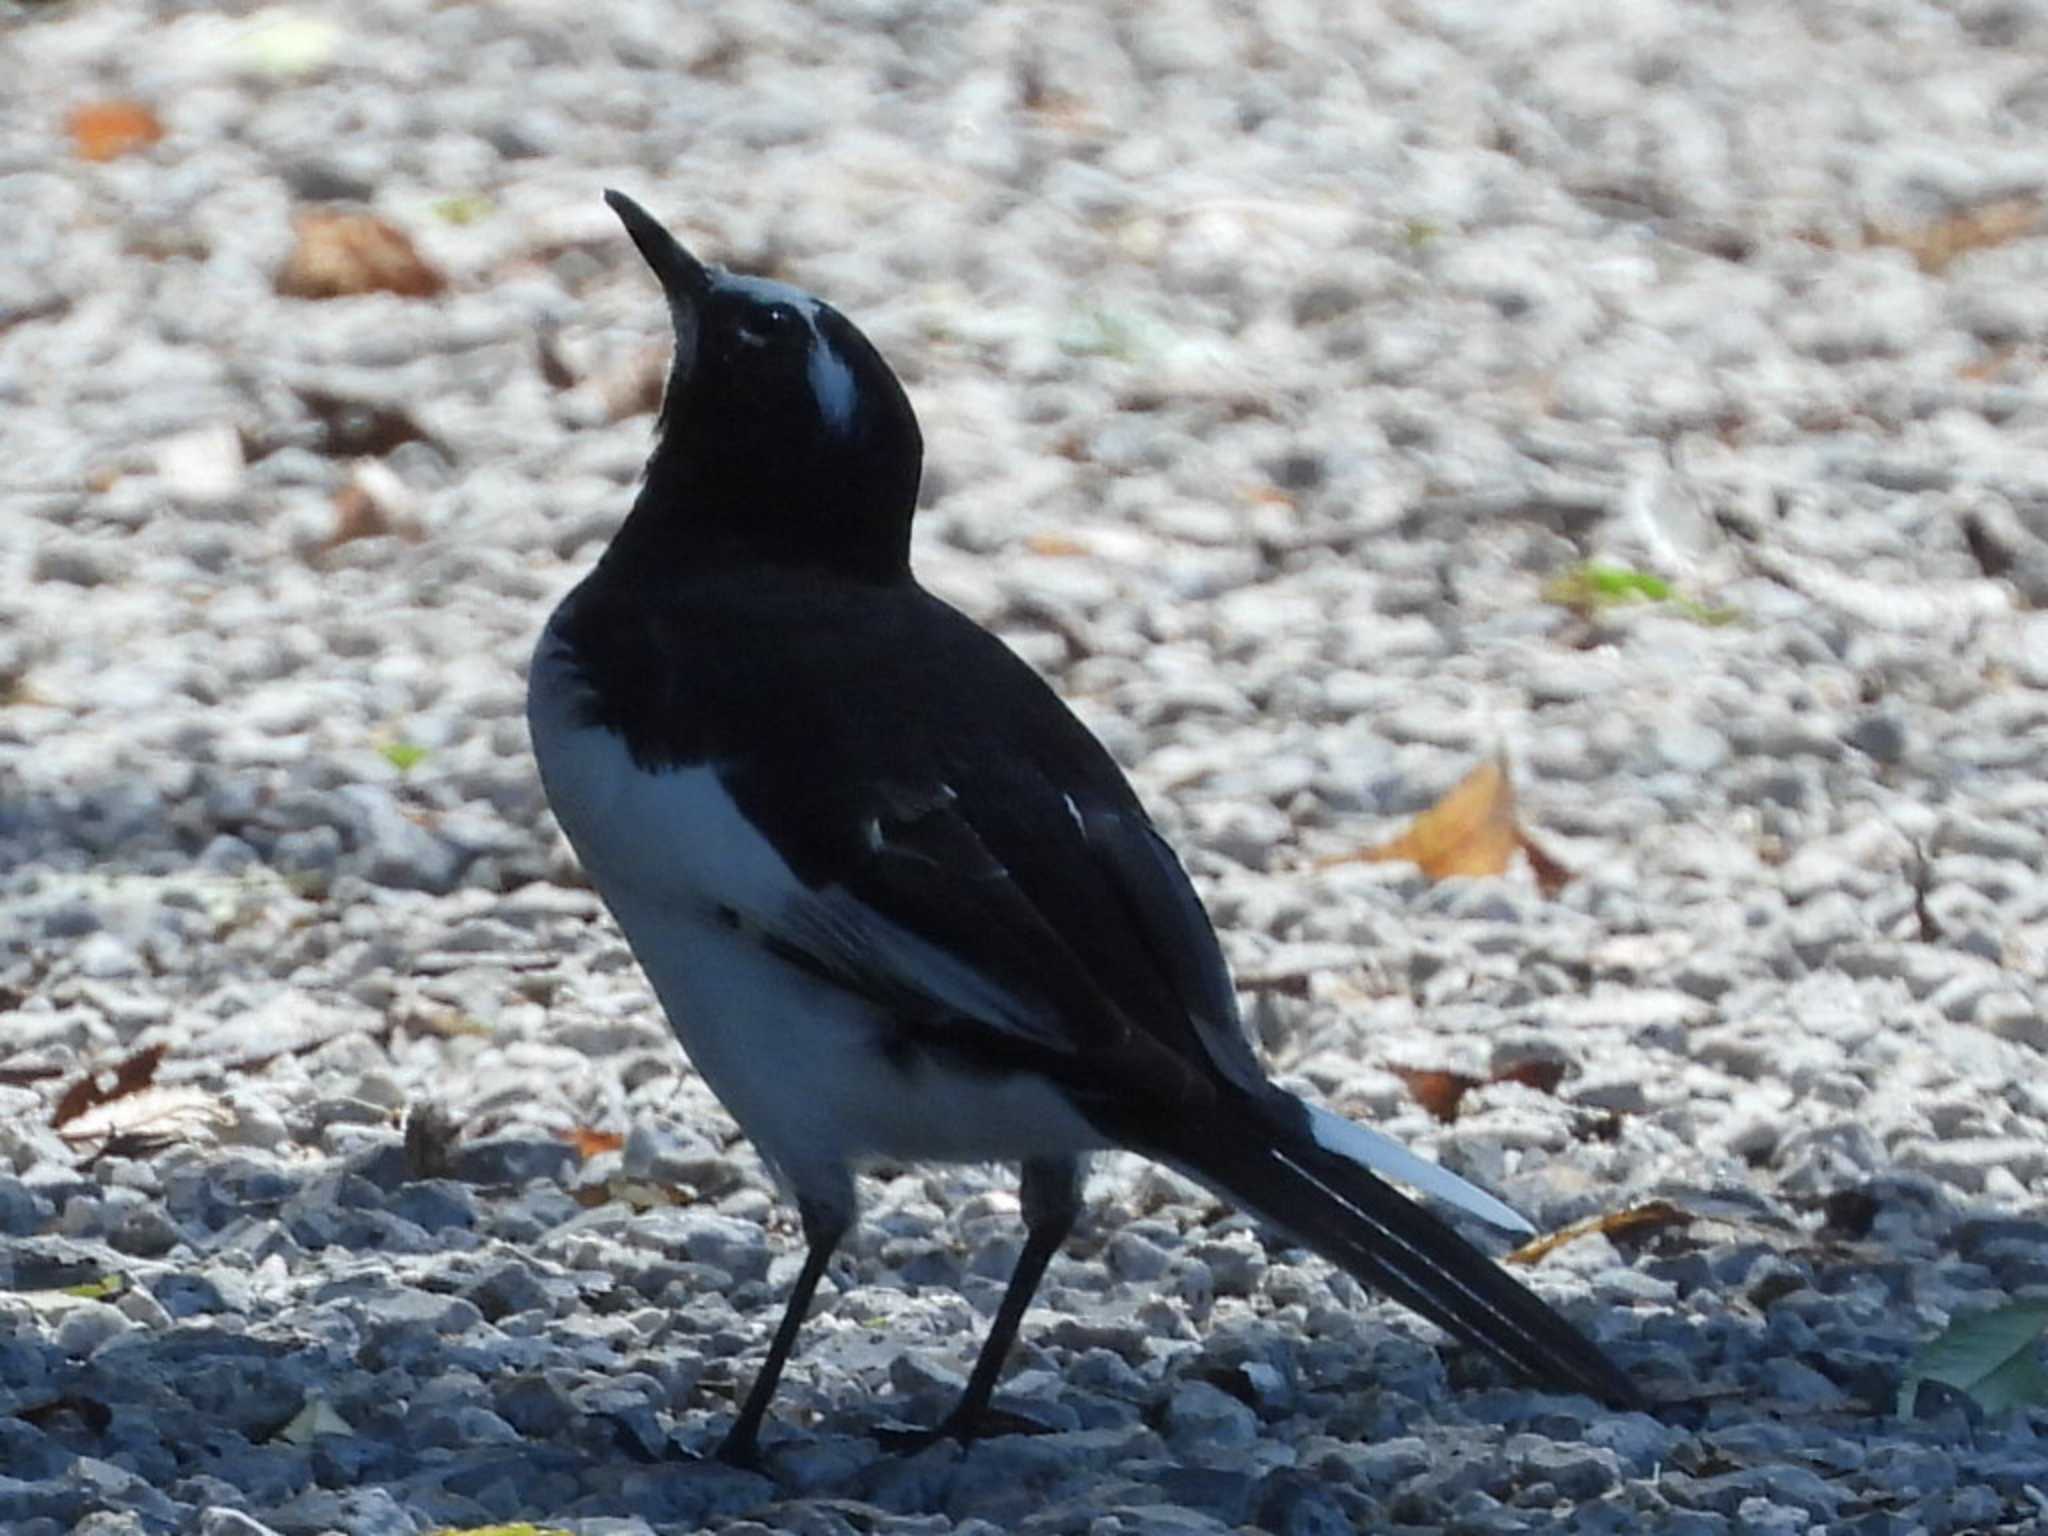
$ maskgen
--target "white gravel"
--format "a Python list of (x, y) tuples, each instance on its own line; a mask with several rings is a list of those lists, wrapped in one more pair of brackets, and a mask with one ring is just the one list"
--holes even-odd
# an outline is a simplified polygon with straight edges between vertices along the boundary
[[(1903, 1363), (1956, 1313), (2048, 1289), (2048, 786), (2048, 248), (2029, 202), (2048, 189), (2048, 8), (2034, 0), (1349, 6), (612, 0), (285, 8), (63, 0), (0, 11), (0, 1530), (392, 1535), (521, 1519), (595, 1532), (1052, 1533), (1399, 1530), (1930, 1533), (2036, 1529), (2048, 1504), (2048, 1413), (1982, 1425), (1956, 1400), (1891, 1417)], [(666, 340), (656, 291), (597, 196), (609, 184), (642, 198), (703, 255), (812, 286), (861, 322), (906, 377), (931, 445), (918, 555), (925, 578), (1043, 666), (1121, 757), (1201, 878), (1275, 1069), (1497, 1186), (1546, 1226), (1663, 1197), (1700, 1217), (1638, 1243), (1576, 1242), (1530, 1274), (1668, 1404), (1655, 1418), (1527, 1392), (1173, 1177), (1115, 1162), (1027, 1325), (1005, 1399), (1062, 1431), (892, 1460), (865, 1434), (955, 1391), (1018, 1246), (1012, 1180), (998, 1170), (911, 1170), (874, 1182), (866, 1221), (789, 1372), (766, 1478), (699, 1464), (762, 1352), (800, 1253), (788, 1214), (695, 1077), (544, 815), (519, 712), (536, 627), (624, 513), (648, 438), (645, 371)], [(1514, 760), (1526, 817), (1578, 877), (1553, 901), (1525, 877), (1428, 887), (1409, 869), (1316, 863), (1387, 835), (1497, 745)], [(450, 281), (439, 299), (277, 297), (297, 208), (364, 204), (407, 231)], [(172, 1145), (101, 1155), (50, 1128), (67, 1085), (155, 1045)], [(1572, 615), (1545, 584), (1593, 558), (1658, 573), (1692, 602)], [(1484, 1086), (1442, 1127), (1390, 1068), (1490, 1071), (1534, 1058), (1565, 1064), (1560, 1090)], [(72, 155), (65, 114), (111, 96), (152, 105), (163, 142), (102, 165)], [(374, 501), (396, 531), (330, 548), (339, 498)], [(441, 1106), (453, 1140), (402, 1146), (399, 1113)], [(558, 1133), (581, 1125), (629, 1137), (581, 1164)], [(659, 1184), (695, 1192), (682, 1208), (602, 1200)], [(113, 1272), (130, 1288), (86, 1298), (60, 1288)]]

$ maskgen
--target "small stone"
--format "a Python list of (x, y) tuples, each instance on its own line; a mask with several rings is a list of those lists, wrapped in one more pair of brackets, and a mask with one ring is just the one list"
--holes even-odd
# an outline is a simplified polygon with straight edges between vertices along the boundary
[(0, 1236), (23, 1237), (32, 1235), (53, 1219), (56, 1211), (53, 1203), (32, 1190), (18, 1178), (10, 1174), (0, 1174)]
[(86, 1358), (108, 1341), (130, 1332), (136, 1325), (115, 1306), (99, 1301), (82, 1300), (64, 1314), (55, 1331), (54, 1343), (61, 1352), (73, 1358)]
[(353, 851), (349, 860), (371, 884), (443, 895), (455, 887), (461, 864), (456, 850), (404, 814), (390, 790), (372, 784), (344, 785), (337, 797), (343, 806)]
[(1667, 767), (1696, 776), (1704, 776), (1720, 768), (1729, 757), (1730, 749), (1727, 739), (1721, 732), (1699, 722), (1688, 720), (1667, 721), (1652, 738), (1653, 751)]
[(1238, 1449), (1254, 1443), (1258, 1436), (1258, 1418), (1250, 1407), (1210, 1383), (1197, 1381), (1181, 1383), (1168, 1403), (1165, 1428), (1170, 1442), (1182, 1454), (1199, 1454), (1221, 1449)]
[(1895, 716), (1887, 714), (1874, 714), (1865, 717), (1849, 728), (1844, 738), (1848, 744), (1883, 764), (1897, 763), (1905, 755), (1908, 739), (1904, 723)]

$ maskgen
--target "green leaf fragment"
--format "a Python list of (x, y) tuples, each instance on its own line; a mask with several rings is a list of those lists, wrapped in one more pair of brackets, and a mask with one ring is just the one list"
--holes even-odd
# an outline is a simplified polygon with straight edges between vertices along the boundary
[(399, 741), (384, 744), (380, 749), (383, 756), (402, 773), (408, 772), (428, 756), (428, 749), (411, 743)]
[(433, 211), (444, 221), (459, 227), (476, 223), (494, 213), (494, 206), (489, 198), (479, 193), (446, 196), (433, 204)]
[(111, 1300), (125, 1293), (131, 1287), (126, 1273), (116, 1272), (98, 1279), (62, 1287), (61, 1294), (72, 1297), (99, 1300)]
[(1585, 615), (1636, 602), (1667, 603), (1681, 615), (1703, 625), (1718, 626), (1733, 622), (1738, 616), (1734, 609), (1707, 606), (1679, 593), (1670, 582), (1651, 573), (1628, 567), (1589, 562), (1569, 568), (1544, 585), (1543, 599)]
[(1895, 1410), (1900, 1417), (1911, 1417), (1921, 1382), (1932, 1379), (1968, 1395), (1988, 1415), (1998, 1415), (2020, 1406), (2048, 1404), (2048, 1369), (2044, 1369), (2038, 1345), (2048, 1328), (2048, 1302), (2024, 1302), (1985, 1312), (1963, 1315), (1917, 1352), (1903, 1376)]

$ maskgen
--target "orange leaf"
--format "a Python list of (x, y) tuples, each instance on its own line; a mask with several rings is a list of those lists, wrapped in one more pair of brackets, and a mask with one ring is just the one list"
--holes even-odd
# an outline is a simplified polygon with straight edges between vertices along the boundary
[(408, 236), (398, 228), (371, 215), (309, 210), (294, 217), (296, 242), (276, 280), (276, 291), (287, 297), (320, 299), (384, 291), (407, 297), (432, 297), (446, 288), (446, 278), (422, 258)]
[(146, 105), (128, 100), (111, 100), (85, 105), (74, 109), (69, 116), (68, 125), (77, 156), (88, 161), (104, 162), (152, 145), (164, 138), (164, 128), (154, 112)]
[(1431, 882), (1457, 876), (1495, 876), (1505, 873), (1517, 849), (1526, 853), (1540, 890), (1552, 896), (1571, 879), (1571, 872), (1534, 842), (1520, 826), (1516, 816), (1515, 793), (1504, 756), (1497, 755), (1479, 764), (1391, 841), (1355, 852), (1321, 860), (1318, 867), (1354, 862), (1414, 862)]
[(1457, 1117), (1462, 1099), (1469, 1090), (1480, 1085), (1482, 1080), (1468, 1075), (1446, 1070), (1418, 1069), (1395, 1066), (1388, 1069), (1403, 1081), (1414, 1098), (1435, 1118), (1448, 1124)]
[(1565, 1244), (1589, 1235), (1602, 1234), (1615, 1237), (1628, 1233), (1646, 1234), (1661, 1227), (1688, 1224), (1694, 1219), (1692, 1214), (1669, 1202), (1655, 1201), (1642, 1205), (1593, 1217), (1539, 1237), (1506, 1255), (1505, 1262), (1523, 1265), (1534, 1265)]
[(624, 1137), (619, 1134), (579, 1126), (560, 1132), (558, 1138), (571, 1145), (580, 1160), (586, 1160), (600, 1154), (621, 1149), (624, 1144)]

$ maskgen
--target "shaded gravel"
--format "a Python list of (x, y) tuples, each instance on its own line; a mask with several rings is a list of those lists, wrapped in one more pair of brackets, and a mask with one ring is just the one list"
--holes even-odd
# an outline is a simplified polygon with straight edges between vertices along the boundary
[[(2048, 1484), (2040, 1411), (1991, 1424), (1936, 1392), (1893, 1417), (1904, 1362), (1954, 1315), (2048, 1289), (2048, 880), (2048, 423), (2043, 6), (1570, 4), (1307, 8), (1150, 4), (381, 4), (297, 11), (77, 1), (0, 9), (0, 1331), (0, 1530), (391, 1535), (521, 1519), (595, 1532), (1060, 1533), (1395, 1530), (1931, 1533), (2036, 1529)], [(1044, 667), (1125, 762), (1201, 880), (1277, 1071), (1487, 1182), (1549, 1227), (1654, 1198), (1694, 1213), (1686, 1227), (1567, 1245), (1530, 1276), (1666, 1403), (1653, 1417), (1525, 1391), (1171, 1175), (1113, 1160), (1026, 1328), (1003, 1399), (1057, 1432), (890, 1459), (868, 1437), (882, 1419), (936, 1415), (965, 1372), (1020, 1241), (1011, 1178), (990, 1169), (884, 1170), (784, 1387), (766, 1477), (701, 1464), (763, 1350), (801, 1249), (757, 1162), (692, 1074), (544, 813), (519, 714), (530, 638), (631, 499), (664, 337), (654, 290), (597, 196), (606, 184), (640, 196), (702, 253), (826, 292), (900, 365), (931, 444), (918, 556), (926, 579)], [(1526, 816), (1577, 878), (1550, 900), (1525, 877), (1426, 885), (1407, 867), (1318, 863), (1389, 834), (1497, 745), (1513, 758)], [(407, 232), (449, 283), (438, 299), (277, 297), (295, 209), (361, 202)], [(56, 1134), (53, 1106), (79, 1074), (160, 1045), (153, 1143)], [(167, 137), (104, 165), (71, 155), (65, 113), (110, 96), (148, 102)], [(1575, 613), (1544, 592), (1591, 558), (1658, 572), (1691, 601)], [(1502, 1081), (1436, 1124), (1393, 1069), (1499, 1070), (1536, 1060), (1565, 1068), (1556, 1093)], [(585, 1160), (560, 1135), (577, 1126), (627, 1138)], [(403, 1111), (431, 1103), (444, 1129), (405, 1141)]]

